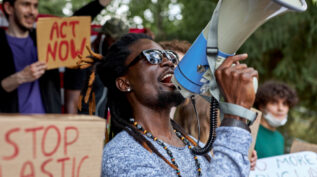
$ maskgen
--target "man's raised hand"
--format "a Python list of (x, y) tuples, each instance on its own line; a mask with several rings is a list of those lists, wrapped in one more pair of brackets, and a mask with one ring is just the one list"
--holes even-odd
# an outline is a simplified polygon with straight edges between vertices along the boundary
[(253, 85), (253, 79), (254, 77), (258, 78), (258, 73), (254, 68), (249, 67), (245, 64), (240, 64), (239, 61), (247, 59), (247, 54), (240, 54), (242, 55), (237, 55), (227, 58), (218, 68), (215, 73), (216, 79), (222, 93), (226, 100), (226, 102), (236, 104), (244, 107), (248, 109), (252, 107), (255, 99), (255, 91)]

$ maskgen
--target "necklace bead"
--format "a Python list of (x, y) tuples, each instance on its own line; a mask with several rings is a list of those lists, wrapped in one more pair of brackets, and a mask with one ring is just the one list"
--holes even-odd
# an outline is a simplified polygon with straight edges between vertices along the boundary
[[(155, 137), (149, 132), (146, 130), (132, 118), (130, 118), (130, 122), (147, 137), (152, 139), (153, 140), (159, 145), (163, 147), (170, 158), (173, 165), (174, 165), (178, 168), (175, 169), (177, 177), (181, 177), (181, 176), (178, 165), (177, 164), (174, 157), (173, 156), (172, 151), (170, 151), (163, 141), (162, 141)], [(188, 140), (179, 132), (177, 132), (174, 128), (174, 131), (179, 139), (182, 140), (186, 147), (187, 146), (190, 150), (192, 147)], [(199, 177), (202, 175), (200, 165), (200, 163), (197, 156), (193, 154), (196, 167), (197, 171), (197, 176)]]

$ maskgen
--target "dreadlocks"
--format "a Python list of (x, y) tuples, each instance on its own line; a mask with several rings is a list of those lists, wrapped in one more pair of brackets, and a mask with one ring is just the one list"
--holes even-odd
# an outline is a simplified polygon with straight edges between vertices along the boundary
[[(154, 146), (151, 142), (144, 137), (133, 125), (129, 123), (129, 119), (133, 117), (133, 114), (131, 106), (128, 101), (124, 92), (121, 92), (116, 86), (115, 82), (117, 78), (124, 75), (127, 69), (125, 65), (125, 62), (130, 53), (129, 46), (141, 39), (148, 39), (152, 40), (150, 37), (144, 34), (137, 34), (131, 33), (124, 36), (111, 46), (108, 53), (104, 59), (104, 62), (97, 66), (97, 71), (103, 83), (108, 89), (108, 106), (106, 106), (110, 109), (111, 119), (111, 135), (114, 135), (118, 133), (122, 130), (124, 130), (130, 135), (147, 150), (156, 154), (161, 158), (174, 169), (177, 167), (166, 159)], [(185, 132), (178, 129), (181, 127), (173, 127), (180, 132)]]
[(148, 35), (131, 33), (124, 36), (119, 40), (112, 45), (104, 59), (104, 62), (97, 67), (97, 71), (103, 83), (108, 89), (108, 106), (110, 110), (111, 116), (113, 120), (113, 123), (121, 121), (120, 125), (111, 126), (114, 134), (118, 133), (124, 128), (120, 128), (123, 122), (128, 123), (129, 118), (133, 117), (131, 107), (124, 93), (123, 93), (116, 87), (115, 80), (119, 77), (125, 74), (126, 70), (125, 63), (126, 59), (130, 53), (128, 47), (138, 40), (143, 39), (151, 39)]

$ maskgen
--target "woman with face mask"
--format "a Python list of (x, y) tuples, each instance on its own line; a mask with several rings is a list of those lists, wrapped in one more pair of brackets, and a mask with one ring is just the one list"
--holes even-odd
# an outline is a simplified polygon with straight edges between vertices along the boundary
[(257, 152), (258, 158), (261, 158), (285, 154), (284, 153), (284, 138), (277, 128), (286, 124), (288, 117), (288, 113), (290, 108), (296, 104), (298, 100), (295, 90), (294, 90), (284, 83), (273, 81), (267, 81), (260, 87), (256, 95), (255, 105), (262, 113), (262, 117), (261, 122), (258, 133), (255, 148)]

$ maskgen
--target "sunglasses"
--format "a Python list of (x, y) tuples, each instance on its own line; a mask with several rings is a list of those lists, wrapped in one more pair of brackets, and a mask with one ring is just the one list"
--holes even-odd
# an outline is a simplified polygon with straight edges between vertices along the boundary
[(174, 51), (168, 50), (148, 49), (150, 50), (144, 50), (134, 59), (133, 59), (131, 63), (127, 65), (127, 69), (128, 68), (133, 65), (137, 63), (139, 60), (143, 58), (143, 56), (146, 58), (149, 63), (154, 64), (158, 64), (162, 63), (164, 55), (169, 61), (170, 61), (174, 64), (177, 65), (179, 61), (178, 56)]

